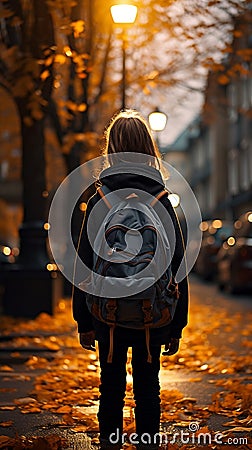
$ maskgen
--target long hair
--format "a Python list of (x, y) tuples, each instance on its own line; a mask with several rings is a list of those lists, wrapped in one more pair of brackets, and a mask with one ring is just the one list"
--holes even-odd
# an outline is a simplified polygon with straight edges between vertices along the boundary
[(107, 157), (109, 165), (113, 165), (118, 160), (124, 160), (123, 152), (150, 155), (149, 160), (147, 157), (148, 164), (155, 167), (160, 170), (160, 159), (161, 157), (157, 146), (154, 140), (150, 129), (145, 119), (135, 110), (128, 109), (120, 112), (113, 117), (109, 125), (105, 131), (105, 147), (102, 154)]

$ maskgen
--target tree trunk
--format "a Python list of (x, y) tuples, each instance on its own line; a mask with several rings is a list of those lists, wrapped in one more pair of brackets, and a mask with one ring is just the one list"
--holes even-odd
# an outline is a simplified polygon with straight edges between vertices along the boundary
[(31, 126), (27, 126), (23, 121), (24, 113), (23, 108), (19, 106), (21, 122), (22, 146), (22, 153), (23, 163), (22, 170), (23, 192), (23, 205), (24, 209), (23, 222), (39, 221), (45, 221), (45, 201), (46, 183), (45, 172), (44, 137), (44, 118), (41, 120), (36, 120)]
[[(41, 117), (33, 118), (32, 113), (29, 109), (29, 94), (24, 98), (17, 98), (16, 100), (20, 117), (22, 144), (22, 173), (23, 195), (23, 223), (20, 229), (20, 262), (40, 267), (45, 267), (49, 260), (46, 248), (46, 231), (43, 226), (46, 220), (46, 175), (45, 148), (44, 129), (47, 106), (51, 96), (53, 79), (52, 64), (45, 67), (49, 71), (49, 75), (45, 80), (41, 80), (40, 75), (36, 81), (37, 90), (43, 101), (39, 105)], [(54, 43), (53, 23), (45, 0), (33, 0), (33, 27), (26, 29), (26, 35), (24, 39), (24, 51), (27, 44), (27, 50), (29, 49), (33, 58), (46, 60), (52, 52), (50, 49)], [(27, 124), (27, 119), (31, 114), (30, 123)], [(44, 70), (43, 64), (40, 71)]]
[(3, 307), (5, 314), (34, 318), (43, 311), (53, 315), (55, 302), (62, 296), (62, 281), (57, 272), (48, 270), (49, 257), (47, 251), (47, 232), (44, 226), (46, 215), (46, 173), (44, 135), (45, 118), (47, 111), (47, 106), (51, 95), (53, 79), (52, 68), (52, 47), (54, 43), (53, 34), (53, 26), (46, 0), (33, 0), (30, 10), (29, 20), (22, 23), (22, 41), (19, 49), (23, 51), (24, 60), (19, 76), (25, 76), (29, 71), (26, 66), (26, 61), (34, 63), (34, 60), (44, 60), (45, 64), (40, 65), (41, 73), (46, 72), (47, 76), (41, 77), (39, 72), (32, 73), (32, 78), (34, 85), (33, 89), (24, 93), (24, 97), (15, 97), (20, 119), (22, 142), (22, 171), (23, 193), (23, 222), (20, 228), (20, 253), (17, 264), (13, 264), (5, 274), (5, 288), (3, 298)]

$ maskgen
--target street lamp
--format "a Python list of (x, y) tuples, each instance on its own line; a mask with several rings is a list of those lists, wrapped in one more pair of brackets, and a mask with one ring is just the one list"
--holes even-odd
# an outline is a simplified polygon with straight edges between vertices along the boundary
[(168, 195), (168, 199), (169, 199), (173, 207), (176, 208), (180, 205), (180, 197), (179, 195), (175, 193), (172, 193)]
[(167, 115), (163, 112), (162, 112), (157, 108), (152, 112), (150, 113), (148, 117), (151, 130), (157, 132), (157, 137), (156, 137), (158, 148), (159, 146), (158, 132), (162, 131), (165, 129), (167, 122)]
[(149, 120), (150, 126), (153, 131), (163, 131), (166, 125), (167, 121), (167, 115), (159, 110), (157, 107), (153, 112), (149, 114)]
[[(110, 9), (112, 18), (114, 23), (122, 25), (124, 29), (126, 26), (134, 23), (136, 19), (137, 13), (137, 6), (130, 4), (123, 3), (119, 4), (112, 5)], [(121, 96), (122, 100), (121, 101), (121, 107), (124, 111), (126, 104), (126, 39), (125, 34), (123, 29), (122, 36), (122, 77)]]

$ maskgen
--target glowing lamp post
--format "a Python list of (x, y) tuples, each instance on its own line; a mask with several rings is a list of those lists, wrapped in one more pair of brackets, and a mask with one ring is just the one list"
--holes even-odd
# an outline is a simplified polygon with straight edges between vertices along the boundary
[(179, 195), (175, 193), (172, 193), (168, 195), (168, 197), (173, 207), (176, 208), (180, 205), (180, 197)]
[(149, 114), (149, 122), (150, 126), (153, 131), (163, 131), (166, 125), (167, 121), (167, 115), (159, 110), (157, 107), (156, 110)]
[(132, 24), (135, 22), (137, 14), (137, 6), (128, 4), (117, 4), (119, 5), (115, 5), (111, 6), (111, 13), (114, 23), (119, 24)]
[(167, 122), (167, 115), (159, 110), (160, 109), (156, 108), (155, 111), (151, 112), (148, 117), (151, 130), (157, 132), (157, 136), (156, 141), (157, 139), (157, 145), (159, 146), (158, 132), (162, 131), (165, 129)]
[[(124, 27), (132, 24), (135, 22), (137, 14), (137, 6), (130, 4), (122, 3), (124, 4), (117, 4), (113, 5), (110, 9), (112, 18), (114, 23), (121, 25)], [(123, 31), (122, 36), (122, 77), (121, 96), (122, 100), (121, 101), (121, 108), (124, 110), (126, 106), (126, 41), (125, 34)]]

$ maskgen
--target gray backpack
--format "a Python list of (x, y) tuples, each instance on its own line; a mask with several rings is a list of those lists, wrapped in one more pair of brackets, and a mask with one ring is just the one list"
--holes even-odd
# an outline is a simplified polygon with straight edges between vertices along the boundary
[(145, 329), (148, 355), (148, 362), (152, 362), (149, 345), (150, 339), (150, 328), (163, 327), (172, 321), (179, 296), (178, 288), (172, 276), (171, 267), (171, 254), (169, 241), (162, 223), (155, 209), (155, 205), (162, 196), (168, 194), (165, 189), (154, 198), (147, 194), (145, 199), (142, 192), (125, 190), (114, 192), (110, 191), (105, 185), (97, 190), (109, 209), (98, 231), (94, 244), (94, 252), (92, 276), (92, 294), (86, 294), (87, 306), (94, 317), (110, 326), (110, 348), (107, 362), (112, 362), (113, 350), (113, 333), (116, 326), (134, 329)]

